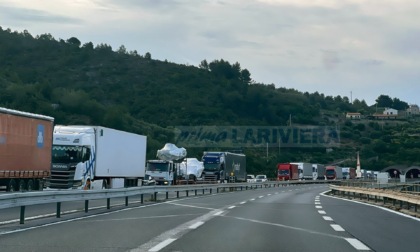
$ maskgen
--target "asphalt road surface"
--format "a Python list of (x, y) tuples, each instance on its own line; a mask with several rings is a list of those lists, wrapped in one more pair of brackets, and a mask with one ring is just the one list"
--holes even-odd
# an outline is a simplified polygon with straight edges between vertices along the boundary
[[(418, 233), (420, 229), (420, 221), (380, 208), (330, 197), (322, 193), (328, 190), (328, 185), (300, 185), (220, 193), (177, 198), (173, 197), (164, 201), (162, 196), (158, 202), (132, 203), (127, 207), (118, 199), (109, 211), (103, 207), (103, 201), (92, 202), (92, 208), (85, 214), (83, 201), (66, 206), (67, 213), (57, 220), (53, 206), (39, 206), (30, 213), (31, 218), (22, 225), (14, 221), (18, 215), (18, 209), (0, 210), (0, 251), (166, 251), (341, 251), (420, 251)], [(38, 219), (37, 214), (44, 216)], [(48, 218), (48, 210), (52, 216)]]

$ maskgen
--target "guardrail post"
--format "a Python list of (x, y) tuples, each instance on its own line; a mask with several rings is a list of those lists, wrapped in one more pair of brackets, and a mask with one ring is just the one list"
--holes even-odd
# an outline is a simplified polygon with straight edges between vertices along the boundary
[(177, 193), (177, 198), (179, 198), (179, 191), (175, 192)]
[(125, 199), (125, 206), (128, 206), (128, 196), (126, 196)]
[(85, 213), (87, 213), (88, 212), (89, 200), (85, 200)]
[(375, 203), (377, 203), (377, 196), (375, 194)]
[(166, 192), (166, 199), (170, 198), (169, 197), (169, 192)]
[(414, 207), (414, 211), (417, 212), (417, 206), (419, 205), (415, 204)]
[(142, 205), (144, 202), (144, 195), (142, 194), (140, 195), (141, 203)]
[(383, 203), (385, 206), (386, 202), (386, 197), (384, 195), (383, 199)]
[(195, 190), (195, 196), (197, 196), (197, 190)]
[(60, 218), (61, 216), (61, 202), (57, 202), (56, 213), (56, 218)]
[(189, 195), (189, 191), (187, 189), (186, 191), (186, 197), (190, 196)]
[(205, 193), (205, 189), (203, 189), (203, 196)]
[(210, 194), (212, 194), (212, 188), (210, 188)]
[(107, 198), (107, 209), (110, 209), (110, 198)]
[(20, 224), (24, 224), (25, 214), (25, 206), (21, 206), (20, 211)]
[(155, 203), (157, 200), (157, 196), (158, 192), (154, 192), (154, 195), (153, 195)]

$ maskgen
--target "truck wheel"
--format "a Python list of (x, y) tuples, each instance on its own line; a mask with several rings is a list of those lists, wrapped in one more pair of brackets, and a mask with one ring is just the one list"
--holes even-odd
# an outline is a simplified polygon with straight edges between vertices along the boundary
[(7, 191), (12, 192), (16, 191), (16, 183), (14, 179), (10, 179), (10, 180), (7, 187)]
[(29, 181), (28, 179), (27, 186), (27, 191), (33, 191), (34, 189), (34, 182), (31, 178)]
[(34, 188), (40, 191), (43, 191), (44, 187), (44, 181), (42, 179), (38, 179), (36, 182), (36, 186), (35, 184), (36, 188)]
[(19, 182), (19, 191), (21, 191), (21, 192), (25, 190), (26, 189), (25, 186), (25, 180), (21, 179)]

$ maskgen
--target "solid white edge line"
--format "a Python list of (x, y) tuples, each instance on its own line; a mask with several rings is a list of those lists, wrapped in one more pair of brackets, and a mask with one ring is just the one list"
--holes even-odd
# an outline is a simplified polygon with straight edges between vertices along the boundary
[(341, 232), (345, 231), (340, 225), (336, 224), (330, 224), (331, 227), (336, 231)]
[(324, 192), (322, 192), (321, 195), (327, 197), (331, 198), (336, 199), (347, 201), (364, 205), (378, 208), (383, 210), (386, 211), (399, 215), (403, 217), (409, 218), (420, 222), (420, 218), (417, 218), (394, 210), (384, 207), (370, 204), (362, 202), (356, 201), (351, 200), (338, 197), (335, 197), (330, 195), (326, 195), (326, 193), (332, 191), (330, 190)]
[(190, 226), (189, 225), (189, 229), (195, 229), (200, 226), (204, 224), (205, 223), (200, 221), (196, 223)]
[(177, 239), (172, 239), (170, 238), (160, 243), (148, 250), (148, 251), (152, 252), (156, 252), (161, 250), (161, 249), (165, 247)]
[(368, 251), (371, 249), (368, 247), (360, 241), (358, 239), (352, 238), (346, 238), (344, 239), (356, 249), (359, 250), (364, 250)]

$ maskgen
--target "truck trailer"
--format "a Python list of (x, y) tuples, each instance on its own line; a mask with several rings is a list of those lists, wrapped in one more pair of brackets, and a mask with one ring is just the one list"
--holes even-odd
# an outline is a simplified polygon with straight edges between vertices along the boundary
[(318, 173), (314, 171), (314, 169), (311, 163), (298, 162), (296, 163), (290, 163), (298, 166), (298, 170), (302, 171), (301, 172), (300, 179), (309, 180), (316, 180), (318, 176)]
[(43, 190), (44, 186), (44, 180), (49, 177), (51, 168), (51, 155), (53, 131), (54, 118), (47, 116), (30, 113), (4, 108), (0, 108), (0, 186), (6, 186), (6, 191), (20, 191)]
[(320, 180), (325, 180), (325, 170), (326, 170), (324, 165), (322, 164), (312, 164), (312, 166), (314, 170), (317, 174), (317, 179)]
[(298, 180), (299, 178), (299, 172), (298, 165), (289, 163), (283, 163), (281, 164), (277, 164), (277, 173), (278, 179), (279, 181), (288, 180)]
[(209, 182), (247, 182), (246, 161), (246, 156), (243, 154), (228, 152), (204, 152), (203, 155), (202, 160), (204, 167), (202, 174), (204, 181)]
[(89, 189), (89, 184), (96, 186), (95, 188), (113, 188), (137, 186), (141, 184), (141, 180), (144, 179), (145, 174), (147, 137), (142, 135), (121, 131), (100, 126), (84, 126), (76, 125), (66, 126), (58, 125), (54, 127), (52, 154), (52, 163), (51, 176), (49, 180), (49, 187), (59, 189), (82, 188)]

